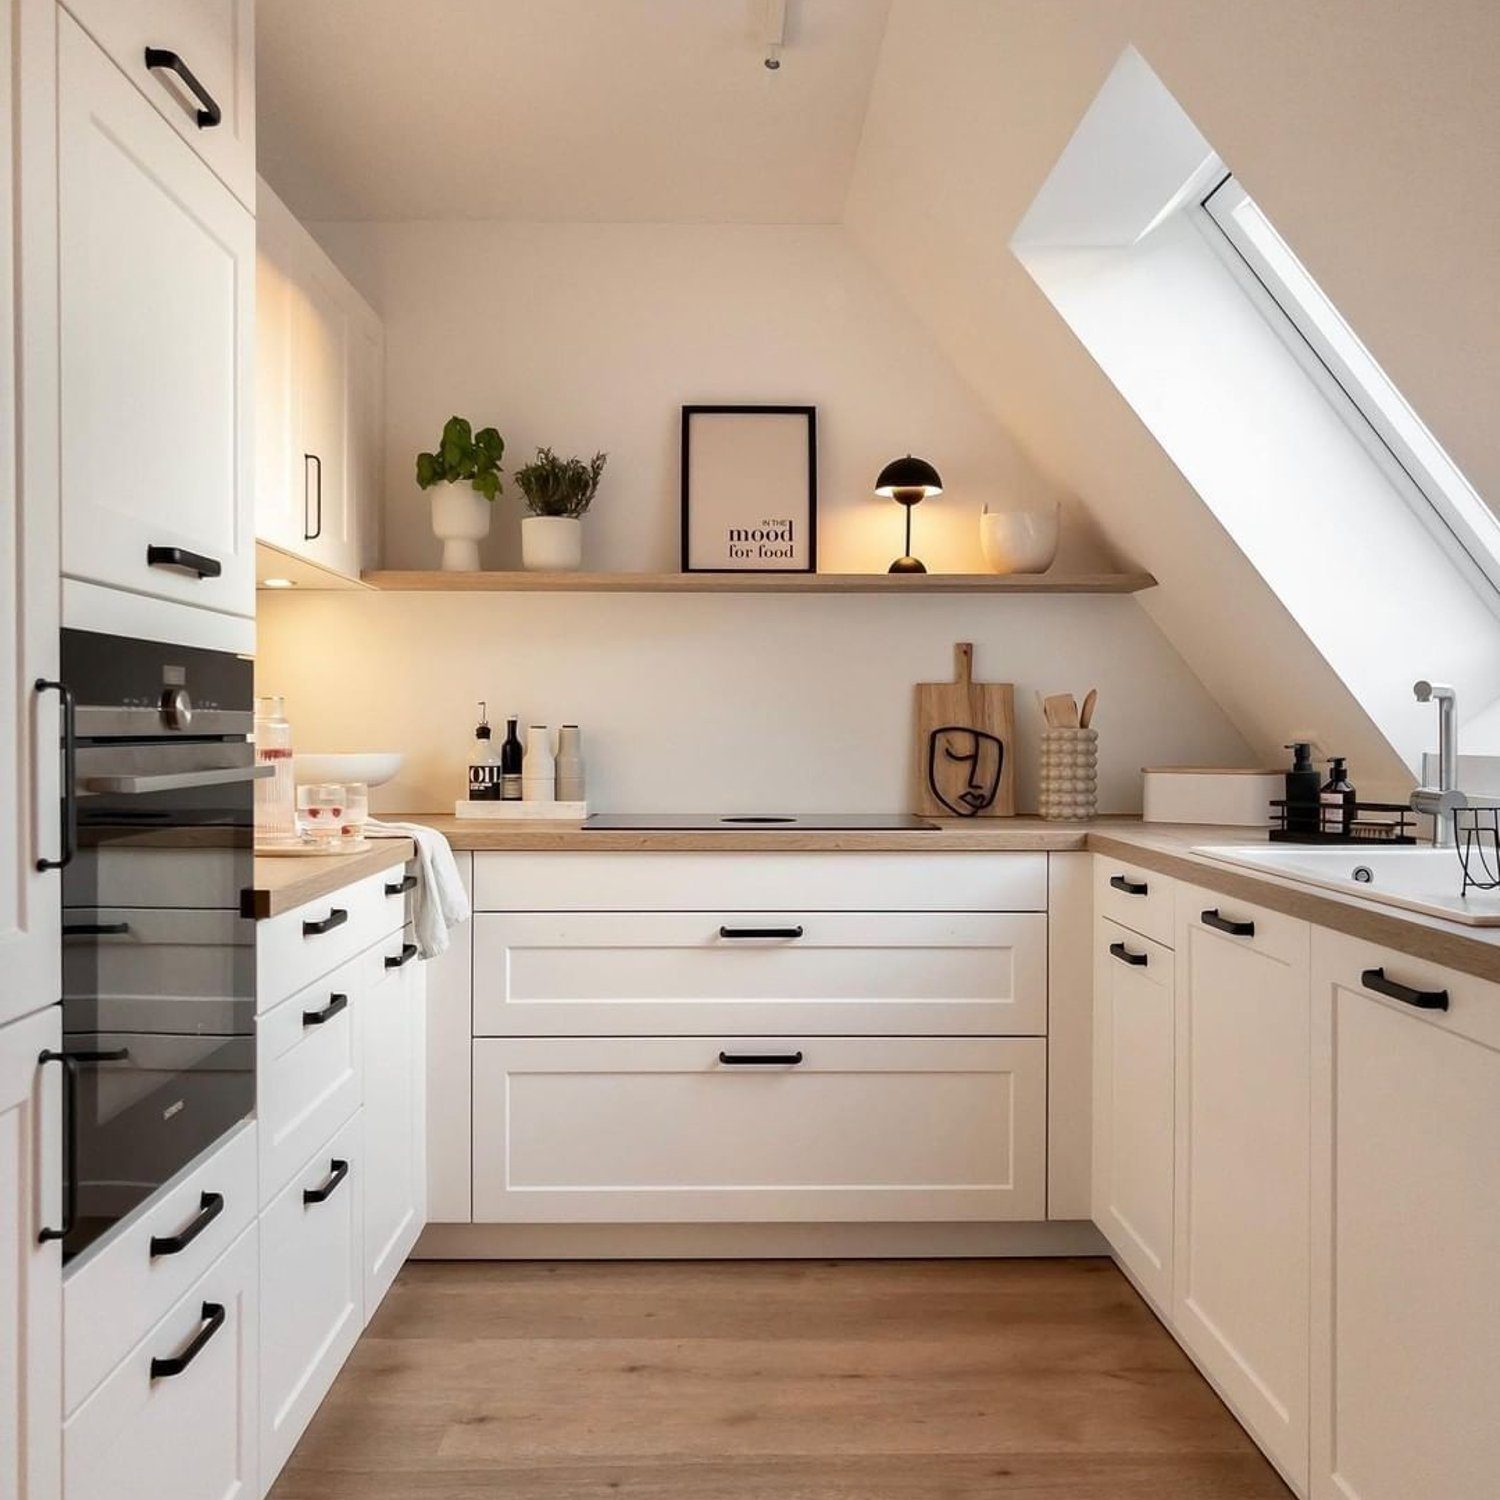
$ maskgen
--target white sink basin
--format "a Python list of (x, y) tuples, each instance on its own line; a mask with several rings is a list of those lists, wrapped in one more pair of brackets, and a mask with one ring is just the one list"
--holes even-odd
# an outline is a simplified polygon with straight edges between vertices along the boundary
[(1456, 850), (1407, 845), (1398, 848), (1346, 847), (1339, 848), (1257, 844), (1241, 846), (1197, 846), (1192, 852), (1208, 858), (1369, 901), (1402, 908), (1474, 926), (1500, 926), (1500, 892), (1473, 891), (1466, 897), (1460, 894), (1464, 878)]

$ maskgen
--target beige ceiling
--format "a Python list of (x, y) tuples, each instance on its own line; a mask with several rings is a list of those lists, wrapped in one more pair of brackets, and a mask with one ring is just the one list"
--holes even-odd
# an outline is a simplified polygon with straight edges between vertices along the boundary
[(833, 222), (841, 219), (890, 0), (788, 0), (787, 44), (778, 72), (762, 66), (760, 0), (261, 0), (257, 6), (258, 126), (261, 171), (299, 216), (310, 219), (596, 221)]

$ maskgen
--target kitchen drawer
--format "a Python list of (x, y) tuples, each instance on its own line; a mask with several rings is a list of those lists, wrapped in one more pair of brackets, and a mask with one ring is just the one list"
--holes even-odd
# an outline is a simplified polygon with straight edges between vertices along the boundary
[[(485, 1039), (474, 1042), (474, 1221), (479, 1222), (789, 1222), (1026, 1220), (1045, 1217), (1045, 1039), (822, 1038), (798, 1037)], [(726, 1063), (721, 1058), (801, 1057), (800, 1063)]]
[(761, 853), (480, 852), (474, 856), (475, 908), (481, 911), (676, 910), (932, 911), (1045, 911), (1047, 903), (1047, 856), (1039, 853), (789, 853), (768, 851)]
[(261, 1214), (260, 1387), (260, 1466), (267, 1483), (274, 1479), (304, 1431), (358, 1337), (363, 1325), (361, 1212), (363, 1115), (358, 1112), (301, 1166), (300, 1170)]
[(260, 1017), (257, 1030), (257, 1110), (260, 1147), (259, 1176), (260, 1203), (264, 1206), (361, 1103), (362, 1049), (360, 1034), (364, 1009), (384, 974), (379, 944), (360, 954)]
[(385, 886), (393, 878), (382, 872), (351, 884), (328, 896), (257, 923), (257, 983), (258, 1011), (263, 1012), (335, 968), (374, 943), (401, 929), (404, 919), (404, 903), (386, 895)]
[[(192, 1284), (63, 1427), (64, 1494), (71, 1500), (255, 1500), (259, 1495), (256, 1446), (257, 1364), (257, 1235), (253, 1224)], [(165, 1371), (158, 1361), (188, 1358), (185, 1368)]]
[(726, 911), (480, 914), (475, 917), (473, 1022), (475, 1035), (611, 1035), (810, 1034), (1045, 1035), (1047, 1014), (1047, 917), (1039, 913)]
[[(72, 1412), (146, 1331), (170, 1308), (256, 1217), (256, 1130), (247, 1122), (96, 1251), (74, 1267), (64, 1280), (64, 1411)], [(180, 1250), (159, 1242), (193, 1235)]]
[(1309, 961), (1310, 928), (1306, 921), (1234, 898), (1225, 898), (1208, 889), (1182, 883), (1176, 886), (1177, 928), (1177, 949), (1186, 961), (1188, 947), (1195, 938), (1201, 938), (1287, 965), (1305, 969)]
[(1169, 948), (1174, 945), (1174, 881), (1158, 873), (1099, 854), (1094, 860), (1095, 913)]

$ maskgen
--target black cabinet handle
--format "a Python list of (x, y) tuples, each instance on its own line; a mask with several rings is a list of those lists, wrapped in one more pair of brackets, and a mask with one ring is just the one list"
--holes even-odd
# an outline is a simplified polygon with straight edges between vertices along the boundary
[(74, 924), (64, 923), (61, 930), (64, 937), (75, 936), (107, 936), (124, 935), (130, 933), (130, 924), (124, 921), (112, 923), (82, 923)]
[(415, 888), (418, 882), (415, 874), (407, 873), (398, 881), (385, 884), (384, 891), (387, 897), (397, 897), (409, 892)]
[(186, 1249), (223, 1212), (225, 1205), (224, 1197), (218, 1193), (205, 1191), (201, 1194), (199, 1209), (195, 1217), (184, 1229), (173, 1235), (151, 1237), (149, 1243), (150, 1258), (175, 1255)]
[(56, 691), (60, 698), (62, 718), (62, 783), (60, 805), (60, 852), (57, 860), (38, 857), (34, 867), (40, 872), (65, 869), (72, 861), (77, 851), (77, 791), (76, 702), (73, 690), (63, 682), (37, 678), (33, 685), (36, 692)]
[(348, 995), (344, 993), (331, 993), (328, 1004), (319, 1010), (304, 1010), (302, 1014), (303, 1027), (313, 1027), (322, 1025), (346, 1009), (349, 1002)]
[(1449, 994), (1448, 990), (1424, 991), (1413, 988), (1387, 978), (1382, 967), (1363, 970), (1360, 983), (1368, 990), (1416, 1008), (1426, 1010), (1447, 1011), (1449, 1007)]
[(1201, 912), (1200, 919), (1204, 925), (1218, 931), (1237, 937), (1254, 937), (1256, 924), (1252, 921), (1243, 921), (1224, 918), (1217, 909), (1209, 909)]
[(732, 1054), (722, 1050), (717, 1054), (720, 1064), (728, 1066), (796, 1066), (804, 1061), (804, 1053), (800, 1050), (785, 1054)]
[(56, 1062), (62, 1068), (64, 1129), (63, 1148), (63, 1176), (64, 1196), (62, 1221), (59, 1227), (42, 1227), (38, 1233), (38, 1242), (44, 1244), (65, 1239), (71, 1233), (76, 1219), (78, 1174), (76, 1165), (78, 1064), (74, 1057), (66, 1053), (47, 1049), (38, 1055), (38, 1067)]
[(394, 956), (384, 956), (384, 967), (388, 969), (396, 969), (402, 967), (417, 956), (417, 946), (413, 943), (403, 943), (400, 953)]
[[(304, 540), (314, 540), (320, 538), (323, 524), (323, 506), (322, 495), (323, 469), (321, 456), (311, 453), (304, 453)], [(308, 507), (307, 466), (310, 462), (315, 466), (316, 480), (316, 527), (309, 530), (308, 517)]]
[(333, 908), (327, 917), (317, 921), (303, 920), (302, 929), (304, 937), (325, 934), (348, 922), (348, 913), (347, 909)]
[(1148, 894), (1149, 888), (1148, 883), (1132, 881), (1126, 876), (1117, 874), (1110, 878), (1109, 884), (1113, 889), (1132, 896), (1144, 896)]
[(1143, 952), (1137, 953), (1129, 950), (1123, 942), (1112, 942), (1109, 946), (1109, 953), (1118, 960), (1132, 966), (1147, 966), (1149, 962), (1149, 955)]
[(718, 935), (724, 939), (740, 940), (745, 939), (798, 939), (804, 936), (804, 927), (800, 925), (785, 927), (748, 928), (720, 926)]
[(204, 1302), (201, 1311), (202, 1325), (189, 1344), (177, 1355), (169, 1357), (155, 1357), (151, 1360), (149, 1373), (152, 1380), (176, 1377), (183, 1373), (223, 1325), (228, 1317), (223, 1304)]
[(330, 1176), (323, 1185), (315, 1189), (304, 1189), (303, 1200), (305, 1205), (319, 1204), (327, 1200), (348, 1175), (350, 1170), (348, 1161), (333, 1158), (330, 1162)]
[(149, 545), (147, 551), (147, 566), (175, 568), (194, 573), (200, 580), (219, 577), (222, 573), (222, 563), (217, 559), (176, 546)]
[(165, 69), (176, 74), (196, 99), (201, 107), (196, 111), (196, 123), (200, 129), (217, 127), (222, 121), (222, 111), (219, 105), (190, 70), (180, 56), (171, 50), (148, 47), (144, 50), (145, 65), (148, 70)]

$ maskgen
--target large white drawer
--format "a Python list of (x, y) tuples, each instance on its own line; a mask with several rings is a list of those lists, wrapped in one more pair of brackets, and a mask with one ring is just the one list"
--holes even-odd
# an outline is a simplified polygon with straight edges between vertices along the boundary
[(475, 908), (481, 911), (663, 910), (949, 911), (1045, 911), (1047, 903), (1047, 856), (1039, 853), (790, 853), (766, 851), (762, 853), (480, 852), (474, 859)]
[(63, 1428), (64, 1493), (70, 1500), (256, 1500), (259, 1495), (256, 1446), (257, 1358), (257, 1234), (253, 1225), (181, 1296)]
[(479, 914), (475, 917), (473, 1026), (476, 1035), (678, 1035), (800, 1033), (812, 1034), (1045, 1035), (1047, 1014), (1047, 917), (1041, 913), (727, 911)]
[[(474, 1043), (474, 1221), (478, 1222), (945, 1221), (1040, 1219), (1045, 1218), (1045, 1039), (723, 1038), (481, 1039)], [(800, 1062), (734, 1061), (770, 1057)]]
[(73, 1411), (147, 1330), (170, 1308), (256, 1217), (256, 1127), (248, 1122), (194, 1167), (179, 1182), (68, 1275), (64, 1283), (64, 1411)]

